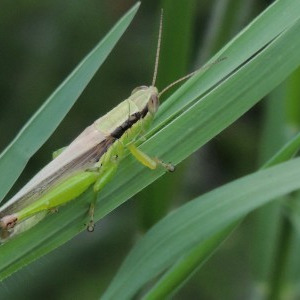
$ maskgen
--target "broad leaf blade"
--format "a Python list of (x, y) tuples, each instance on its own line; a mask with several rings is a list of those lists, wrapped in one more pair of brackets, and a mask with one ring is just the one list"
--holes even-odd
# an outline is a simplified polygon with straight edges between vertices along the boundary
[(159, 274), (192, 248), (198, 244), (207, 240), (224, 228), (255, 209), (281, 196), (296, 190), (300, 188), (300, 158), (296, 158), (286, 163), (257, 172), (233, 182), (195, 199), (181, 207), (155, 225), (139, 243), (135, 246), (127, 257), (110, 287), (101, 299), (132, 299), (132, 296), (150, 279)]

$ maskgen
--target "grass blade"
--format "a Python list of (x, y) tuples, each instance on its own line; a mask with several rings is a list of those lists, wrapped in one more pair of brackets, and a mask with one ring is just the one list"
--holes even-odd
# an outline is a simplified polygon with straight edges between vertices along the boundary
[[(260, 171), (259, 171), (224, 186), (195, 199), (181, 207), (158, 223), (140, 240), (127, 257), (110, 287), (101, 299), (130, 299), (147, 281), (161, 273), (164, 269), (168, 267), (197, 244), (208, 239), (225, 227), (236, 221), (255, 209), (281, 196), (296, 190), (300, 188), (300, 158)], [(152, 263), (155, 258), (155, 264)]]

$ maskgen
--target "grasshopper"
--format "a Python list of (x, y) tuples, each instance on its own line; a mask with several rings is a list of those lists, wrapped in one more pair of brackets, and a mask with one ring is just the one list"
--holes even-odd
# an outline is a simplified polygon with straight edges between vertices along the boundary
[[(156, 158), (152, 158), (140, 150), (136, 145), (150, 127), (159, 106), (159, 98), (163, 93), (176, 84), (194, 75), (197, 70), (179, 79), (169, 85), (159, 93), (155, 85), (158, 67), (162, 29), (163, 14), (161, 14), (153, 78), (151, 86), (141, 86), (134, 89), (129, 97), (88, 127), (68, 146), (54, 153), (54, 159), (41, 170), (14, 196), (0, 208), (0, 227), (2, 241), (19, 232), (26, 230), (34, 225), (48, 213), (76, 198), (92, 185), (95, 196), (89, 207), (89, 221), (87, 225), (87, 231), (94, 231), (94, 213), (97, 196), (106, 184), (112, 180), (122, 159), (129, 154), (133, 155), (138, 162), (153, 170), (160, 166), (171, 173), (175, 169), (173, 165)], [(209, 66), (219, 61), (215, 61)]]

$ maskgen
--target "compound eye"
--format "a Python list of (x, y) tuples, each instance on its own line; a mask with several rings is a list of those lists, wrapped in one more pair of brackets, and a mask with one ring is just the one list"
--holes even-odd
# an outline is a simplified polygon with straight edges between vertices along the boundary
[(153, 105), (157, 105), (158, 103), (158, 96), (156, 94), (152, 94), (151, 97), (151, 101)]
[(159, 100), (157, 94), (152, 94), (150, 98), (150, 100), (148, 104), (148, 109), (150, 113), (156, 113), (156, 112), (158, 109), (159, 104)]
[(131, 95), (132, 95), (138, 91), (147, 89), (149, 87), (145, 86), (138, 86), (140, 87), (136, 87), (132, 92)]

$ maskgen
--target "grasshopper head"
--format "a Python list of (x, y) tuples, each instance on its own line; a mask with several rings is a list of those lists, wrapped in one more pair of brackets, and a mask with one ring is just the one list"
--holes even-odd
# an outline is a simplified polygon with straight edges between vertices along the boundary
[(140, 112), (143, 113), (144, 111), (148, 112), (153, 115), (155, 114), (158, 109), (159, 105), (159, 101), (158, 92), (157, 88), (152, 86), (146, 87), (148, 86), (142, 86), (135, 88), (132, 92), (131, 97), (132, 101), (138, 106)]

